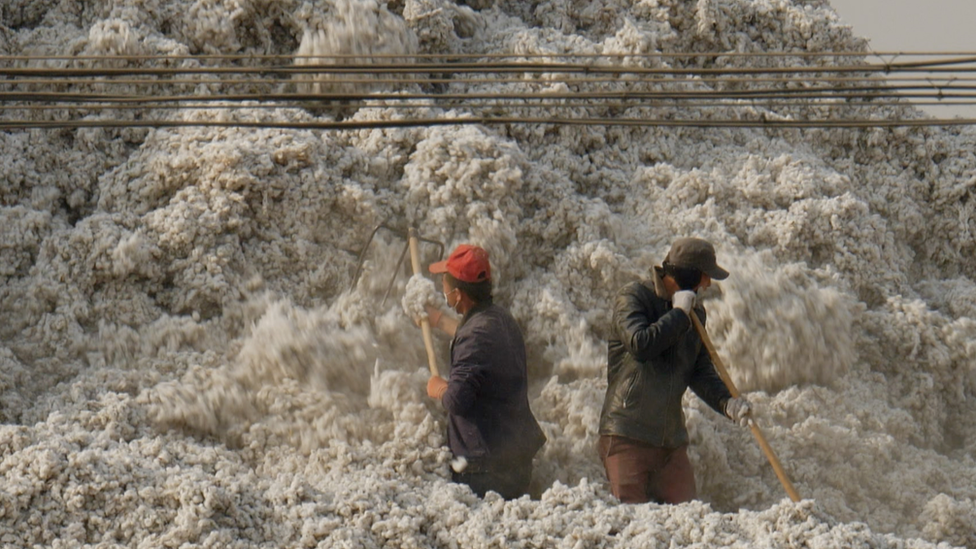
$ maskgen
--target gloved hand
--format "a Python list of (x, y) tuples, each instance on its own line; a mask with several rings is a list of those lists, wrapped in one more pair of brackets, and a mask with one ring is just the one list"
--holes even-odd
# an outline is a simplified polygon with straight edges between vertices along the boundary
[(443, 378), (439, 376), (431, 376), (428, 381), (427, 386), (427, 393), (430, 398), (438, 400), (442, 398), (448, 387), (448, 382)]
[(697, 296), (695, 292), (690, 290), (681, 290), (674, 293), (672, 299), (673, 307), (681, 309), (690, 315), (694, 306), (695, 300)]
[(468, 468), (468, 462), (465, 456), (458, 456), (450, 462), (451, 469), (456, 473), (461, 473)]
[(749, 425), (752, 421), (752, 408), (750, 403), (747, 399), (740, 397), (733, 397), (726, 402), (725, 409), (725, 414), (733, 421), (744, 427)]

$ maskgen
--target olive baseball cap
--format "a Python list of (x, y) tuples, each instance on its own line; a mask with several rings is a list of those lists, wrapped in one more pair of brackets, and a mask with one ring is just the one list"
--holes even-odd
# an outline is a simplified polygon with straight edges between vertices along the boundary
[(723, 280), (729, 276), (729, 272), (717, 265), (714, 247), (709, 241), (692, 237), (684, 237), (675, 240), (664, 261), (677, 267), (698, 269), (714, 280)]

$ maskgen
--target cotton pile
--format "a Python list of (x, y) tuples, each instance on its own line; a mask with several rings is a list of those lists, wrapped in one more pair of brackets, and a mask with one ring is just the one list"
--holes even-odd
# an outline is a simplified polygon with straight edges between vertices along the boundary
[[(976, 548), (976, 208), (976, 133), (971, 129), (767, 129), (514, 125), (470, 125), (346, 131), (216, 128), (29, 130), (0, 132), (0, 544), (6, 547), (819, 547)], [(493, 2), (334, 0), (110, 0), (94, 3), (51, 0), (9, 0), (0, 7), (0, 55), (399, 54), (639, 54), (661, 52), (863, 52), (867, 47), (824, 0), (497, 0)], [(674, 238), (688, 234), (710, 239), (731, 276), (704, 295), (709, 332), (804, 501), (791, 503), (751, 436), (691, 396), (684, 401), (701, 501), (675, 506), (619, 505), (609, 493), (595, 448), (605, 387), (607, 323), (612, 292), (660, 262)], [(420, 332), (401, 304), (429, 302), (431, 289), (395, 266), (405, 241), (383, 233), (369, 247), (360, 277), (352, 276), (371, 229), (386, 221), (416, 228), (432, 241), (479, 244), (490, 252), (496, 299), (523, 327), (530, 361), (531, 405), (549, 440), (537, 460), (532, 496), (508, 502), (450, 483), (443, 410), (423, 394), (429, 371)], [(243, 106), (234, 110), (198, 109), (168, 114), (179, 118), (302, 121), (332, 118), (329, 110)], [(816, 63), (800, 56), (717, 59), (718, 65)], [(390, 119), (403, 113), (380, 105), (341, 113), (348, 120)], [(659, 115), (723, 118), (727, 112), (666, 106)], [(492, 92), (498, 84), (485, 81), (446, 85), (448, 92)], [(755, 107), (772, 117), (803, 117), (811, 107)], [(878, 118), (925, 116), (907, 106), (876, 108)], [(555, 75), (551, 83), (524, 82), (523, 91), (567, 88)], [(464, 115), (430, 105), (424, 112), (432, 118)], [(634, 56), (634, 64), (698, 62)], [(434, 339), (446, 374), (448, 339)], [(396, 274), (392, 297), (381, 305), (387, 282)], [(291, 87), (332, 85), (321, 81), (282, 83)], [(439, 259), (424, 245), (425, 263)]]

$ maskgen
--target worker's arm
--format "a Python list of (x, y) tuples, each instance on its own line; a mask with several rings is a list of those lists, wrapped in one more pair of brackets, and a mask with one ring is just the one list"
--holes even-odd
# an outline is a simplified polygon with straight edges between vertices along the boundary
[(687, 314), (679, 309), (673, 309), (655, 319), (648, 315), (654, 314), (647, 303), (642, 302), (640, 295), (641, 289), (639, 284), (632, 284), (617, 294), (614, 305), (613, 320), (614, 328), (625, 349), (641, 361), (646, 361), (659, 355), (672, 346), (691, 328), (691, 322)]
[(430, 324), (432, 328), (438, 329), (445, 333), (450, 337), (454, 337), (459, 323), (459, 319), (431, 306), (427, 306), (427, 311)]
[(484, 340), (475, 330), (455, 339), (452, 355), (452, 361), (448, 386), (441, 399), (442, 404), (448, 412), (458, 415), (465, 415), (476, 401), (487, 378), (487, 365), (485, 360), (491, 350), (484, 344)]

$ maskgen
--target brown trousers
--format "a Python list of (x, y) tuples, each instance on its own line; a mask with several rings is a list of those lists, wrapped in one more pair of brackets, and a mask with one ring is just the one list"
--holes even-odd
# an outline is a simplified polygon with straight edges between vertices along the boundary
[(603, 435), (599, 441), (599, 451), (613, 495), (624, 503), (639, 503), (650, 502), (675, 504), (692, 500), (697, 497), (693, 470), (687, 455), (686, 446), (673, 449), (656, 447), (639, 441), (623, 437)]

